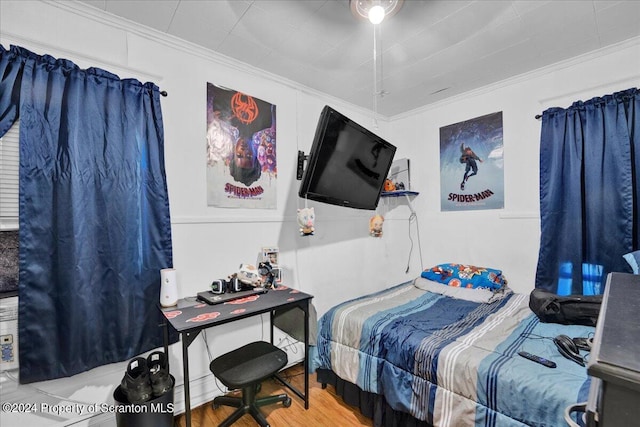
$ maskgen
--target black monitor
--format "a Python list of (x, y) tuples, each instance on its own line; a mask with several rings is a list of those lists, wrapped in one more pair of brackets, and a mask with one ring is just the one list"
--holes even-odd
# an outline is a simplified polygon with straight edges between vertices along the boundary
[(306, 167), (299, 190), (300, 197), (325, 203), (359, 209), (372, 210), (376, 209), (384, 183), (389, 171), (396, 149), (393, 145), (337, 111), (325, 105), (320, 117)]

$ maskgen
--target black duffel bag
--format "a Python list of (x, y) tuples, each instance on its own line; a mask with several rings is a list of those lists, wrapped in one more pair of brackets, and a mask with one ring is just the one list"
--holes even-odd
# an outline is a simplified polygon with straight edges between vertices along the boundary
[(556, 323), (570, 325), (578, 325), (595, 326), (598, 318), (602, 301), (602, 295), (587, 296), (581, 295), (575, 295), (559, 296), (554, 293), (540, 289), (534, 289), (530, 295), (529, 307), (537, 316), (541, 322), (548, 323)]

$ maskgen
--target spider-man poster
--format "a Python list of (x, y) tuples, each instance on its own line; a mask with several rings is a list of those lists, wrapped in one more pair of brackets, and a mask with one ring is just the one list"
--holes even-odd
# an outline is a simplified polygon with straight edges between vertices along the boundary
[(440, 164), (441, 186), (441, 211), (449, 211), (495, 209), (502, 209), (504, 205), (503, 139), (503, 130), (502, 111), (490, 114), (440, 128)]
[(207, 83), (207, 202), (209, 206), (243, 208), (260, 208), (275, 209), (277, 204), (276, 191), (277, 164), (276, 159), (276, 106), (243, 93)]

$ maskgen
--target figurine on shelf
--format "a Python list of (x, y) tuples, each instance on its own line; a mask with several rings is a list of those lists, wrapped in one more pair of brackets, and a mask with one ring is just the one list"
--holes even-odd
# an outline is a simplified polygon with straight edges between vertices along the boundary
[(370, 236), (375, 237), (381, 237), (383, 233), (382, 230), (384, 219), (385, 218), (381, 215), (377, 214), (370, 218), (369, 228), (370, 230)]
[(396, 190), (396, 186), (395, 185), (391, 179), (386, 179), (384, 183), (384, 191), (387, 192), (395, 191)]
[(300, 232), (302, 236), (313, 235), (314, 231), (314, 223), (315, 219), (314, 208), (313, 207), (309, 208), (297, 209), (297, 220), (300, 227)]

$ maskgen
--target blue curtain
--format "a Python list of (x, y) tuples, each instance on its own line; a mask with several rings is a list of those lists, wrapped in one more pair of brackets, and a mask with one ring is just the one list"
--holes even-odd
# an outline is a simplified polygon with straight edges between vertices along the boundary
[(629, 266), (623, 258), (624, 254), (638, 249), (640, 238), (640, 212), (639, 208), (640, 196), (640, 92), (635, 88), (605, 96), (576, 102), (569, 109), (553, 108), (543, 111), (542, 118), (540, 157), (540, 189), (541, 239), (535, 286), (563, 294), (602, 293), (607, 273), (615, 271), (630, 272)]
[(172, 248), (168, 198), (164, 165), (163, 126), (158, 87), (151, 83), (143, 84), (133, 79), (122, 79), (97, 67), (84, 70), (67, 60), (37, 55), (23, 48), (11, 46), (10, 51), (0, 50), (0, 131), (12, 118), (20, 117), (20, 209), (19, 336), (20, 382), (25, 383), (68, 376), (108, 363), (125, 360), (162, 344), (161, 314), (157, 307), (160, 288), (159, 269), (172, 266)]

